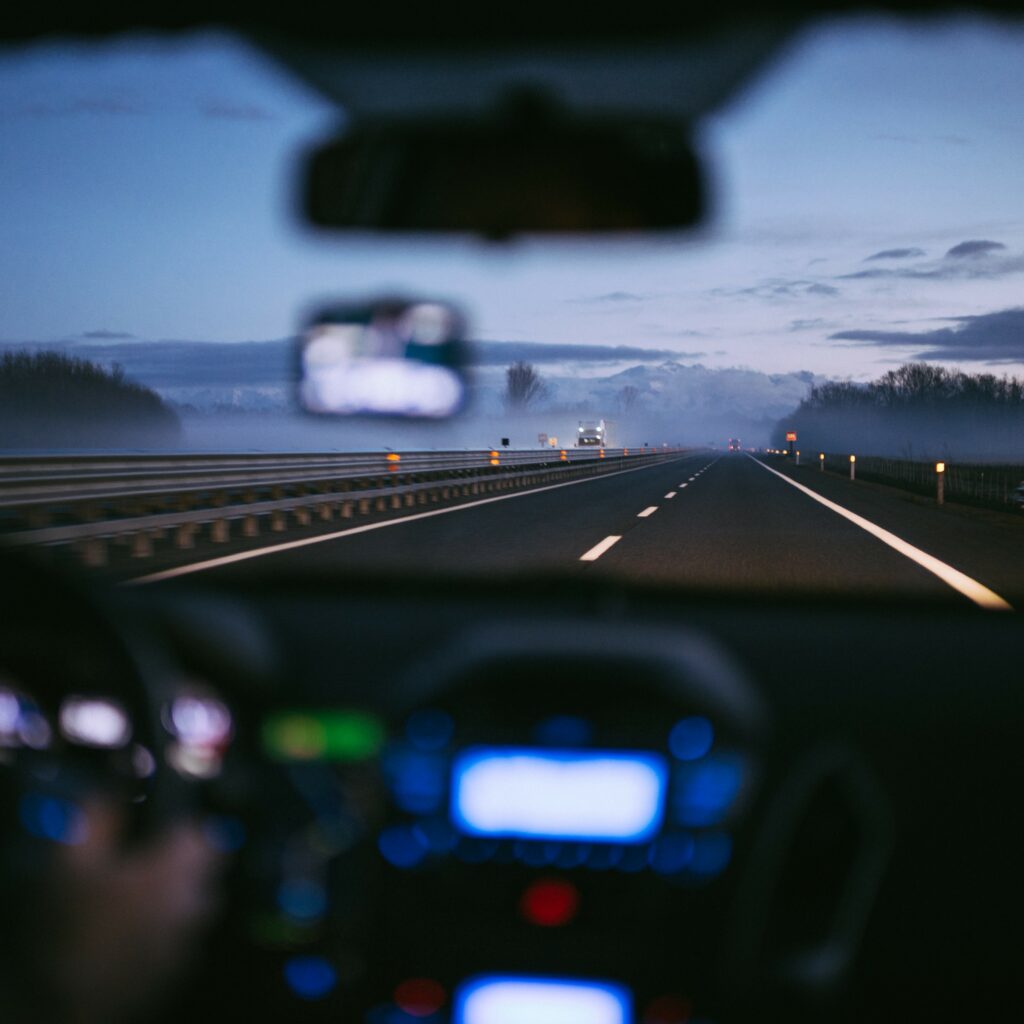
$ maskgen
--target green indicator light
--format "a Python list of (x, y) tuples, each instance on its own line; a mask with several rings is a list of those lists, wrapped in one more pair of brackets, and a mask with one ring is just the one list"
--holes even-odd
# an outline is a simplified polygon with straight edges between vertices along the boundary
[(353, 761), (364, 760), (374, 756), (380, 749), (386, 736), (383, 725), (375, 715), (357, 711), (326, 711), (322, 712), (290, 712), (273, 716), (264, 723), (263, 736), (265, 751), (274, 758), (290, 761), (325, 760)]

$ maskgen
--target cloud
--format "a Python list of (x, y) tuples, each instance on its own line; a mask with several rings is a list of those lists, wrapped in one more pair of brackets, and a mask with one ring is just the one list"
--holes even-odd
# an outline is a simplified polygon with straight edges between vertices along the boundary
[(81, 336), (88, 339), (101, 340), (128, 340), (136, 338), (133, 334), (125, 332), (114, 331), (102, 329), (92, 330), (93, 331), (84, 332)]
[(769, 278), (756, 285), (738, 289), (724, 288), (712, 289), (709, 294), (713, 296), (732, 298), (746, 296), (771, 300), (811, 296), (822, 297), (832, 297), (840, 294), (840, 290), (834, 286), (806, 279), (793, 279)]
[(920, 257), (926, 255), (924, 250), (914, 247), (908, 248), (899, 248), (883, 250), (873, 254), (865, 258), (865, 262), (879, 260), (902, 259)]
[(1024, 363), (1024, 308), (1019, 307), (990, 313), (949, 318), (955, 326), (922, 332), (863, 330), (840, 331), (829, 336), (831, 340), (850, 341), (885, 347), (899, 347), (915, 350), (914, 357), (918, 359), (994, 363)]
[(998, 242), (986, 240), (969, 240), (960, 243), (949, 249), (945, 255), (946, 258), (957, 258), (974, 257), (982, 255), (987, 255), (995, 251), (1007, 249), (1005, 245)]
[[(948, 280), (994, 279), (1024, 271), (1024, 254), (1009, 254), (1004, 243), (988, 240), (966, 240), (951, 247), (940, 259), (908, 266), (892, 267), (876, 267), (839, 275), (836, 280), (871, 279)], [(882, 254), (877, 254), (867, 259), (880, 258)]]
[(623, 361), (648, 362), (681, 359), (693, 359), (705, 356), (703, 352), (688, 353), (671, 350), (622, 345), (616, 346), (592, 344), (550, 344), (531, 342), (511, 342), (481, 341), (474, 345), (475, 364), (483, 366), (506, 365), (520, 360), (533, 363), (592, 362), (619, 362)]
[(570, 303), (583, 304), (629, 303), (643, 301), (650, 296), (623, 291), (611, 291), (613, 292), (565, 300)]

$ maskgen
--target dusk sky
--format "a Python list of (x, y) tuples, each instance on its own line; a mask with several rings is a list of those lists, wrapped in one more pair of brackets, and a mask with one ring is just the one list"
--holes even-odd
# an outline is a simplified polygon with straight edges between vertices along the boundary
[(291, 216), (297, 154), (330, 128), (338, 113), (243, 42), (210, 33), (175, 41), (132, 40), (98, 46), (47, 45), (0, 54), (0, 112), (4, 141), (0, 165), (0, 343), (157, 340), (248, 341), (286, 337), (315, 301), (391, 290), (447, 297), (463, 305), (480, 340), (632, 346), (675, 352), (682, 361), (779, 373), (799, 370), (865, 380), (915, 355), (973, 370), (1024, 373), (1024, 31), (1019, 26), (957, 20), (938, 26), (862, 20), (806, 32), (746, 93), (702, 126), (700, 139), (716, 178), (716, 213), (706, 232), (654, 243), (524, 243), (502, 248), (467, 242), (414, 242), (313, 236)]

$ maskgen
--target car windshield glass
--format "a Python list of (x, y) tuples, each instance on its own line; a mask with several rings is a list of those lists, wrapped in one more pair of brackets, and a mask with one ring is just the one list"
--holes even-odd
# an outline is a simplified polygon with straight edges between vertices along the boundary
[[(748, 84), (697, 122), (694, 139), (709, 178), (710, 216), (697, 231), (614, 240), (429, 238), (315, 231), (299, 215), (299, 157), (345, 124), (345, 113), (241, 38), (225, 33), (128, 37), (86, 45), (52, 41), (0, 53), (0, 115), (4, 122), (0, 288), (0, 436), (6, 487), (50, 456), (226, 455), (349, 454), (365, 458), (333, 473), (278, 467), (223, 498), (195, 486), (186, 500), (137, 508), (144, 515), (237, 504), (233, 517), (139, 524), (121, 546), (140, 560), (167, 537), (179, 546), (119, 574), (172, 570), (191, 550), (195, 561), (362, 527), (359, 544), (311, 544), (295, 566), (323, 571), (404, 568), (453, 571), (585, 571), (731, 591), (906, 591), (925, 596), (969, 591), (888, 543), (862, 550), (884, 533), (1007, 601), (1021, 588), (1019, 484), (1024, 477), (1024, 224), (1019, 197), (1024, 138), (1016, 113), (1024, 102), (1024, 30), (978, 17), (916, 22), (863, 18), (815, 24), (796, 34)], [(321, 309), (386, 297), (459, 310), (470, 368), (465, 411), (440, 420), (310, 416), (296, 406), (297, 339)], [(1, 528), (14, 535), (131, 511), (9, 499)], [(107, 567), (119, 556), (96, 531), (37, 538)], [(964, 531), (973, 555), (957, 562), (955, 529)], [(449, 514), (456, 504), (490, 506), (488, 515)], [(407, 388), (427, 387), (425, 370)]]

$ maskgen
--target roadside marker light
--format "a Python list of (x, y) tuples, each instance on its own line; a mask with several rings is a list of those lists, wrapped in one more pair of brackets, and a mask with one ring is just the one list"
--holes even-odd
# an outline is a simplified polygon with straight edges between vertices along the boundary
[(945, 472), (945, 462), (937, 462), (935, 466), (935, 471), (940, 474)]

